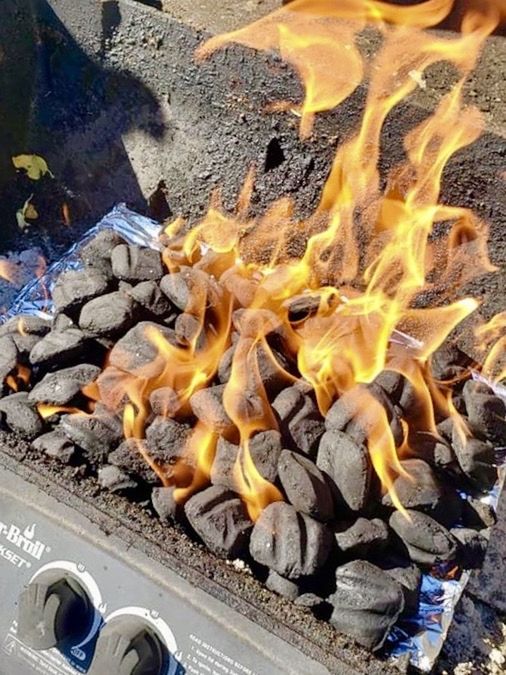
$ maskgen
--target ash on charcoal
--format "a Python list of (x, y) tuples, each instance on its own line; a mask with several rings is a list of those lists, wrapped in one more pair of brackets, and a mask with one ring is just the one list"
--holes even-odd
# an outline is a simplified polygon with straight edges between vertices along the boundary
[(385, 572), (369, 562), (357, 560), (338, 567), (336, 574), (336, 590), (327, 600), (334, 606), (330, 621), (339, 632), (352, 636), (361, 644), (371, 650), (379, 649), (404, 608), (404, 599), (401, 586)]
[(151, 408), (154, 415), (165, 417), (174, 417), (180, 410), (182, 405), (178, 395), (171, 387), (165, 386), (154, 390), (150, 395), (149, 399)]
[(139, 322), (117, 341), (110, 353), (109, 358), (110, 365), (128, 373), (148, 378), (156, 377), (162, 373), (166, 364), (165, 359), (159, 354), (159, 350), (150, 337), (150, 332), (157, 333), (166, 342), (173, 345), (177, 344), (173, 330), (166, 326), (151, 322)]
[(182, 460), (186, 464), (192, 468), (196, 468), (198, 458), (190, 454), (188, 450), (188, 443), (191, 433), (191, 427), (187, 425), (168, 418), (157, 416), (146, 429), (146, 446), (153, 459), (161, 461), (165, 463), (174, 465)]
[(279, 458), (278, 468), (279, 478), (288, 500), (297, 510), (323, 522), (330, 520), (334, 517), (334, 505), (331, 490), (324, 475), (310, 459), (287, 450), (283, 450)]
[(161, 278), (163, 274), (162, 262), (160, 252), (155, 250), (135, 245), (120, 244), (113, 249), (111, 255), (112, 270), (115, 277), (121, 280), (133, 283), (144, 281), (157, 280)]
[(229, 435), (233, 432), (235, 428), (227, 413), (223, 404), (223, 396), (226, 385), (217, 385), (196, 391), (190, 398), (189, 402), (194, 414), (207, 428), (211, 429), (218, 434)]
[(80, 251), (80, 257), (86, 266), (97, 269), (104, 273), (108, 276), (112, 275), (111, 255), (114, 248), (119, 245), (124, 244), (126, 245), (126, 241), (115, 231), (111, 229), (104, 229), (93, 237)]
[(300, 595), (300, 589), (298, 584), (293, 581), (282, 576), (273, 570), (270, 570), (265, 583), (266, 587), (270, 590), (293, 601)]
[(506, 403), (500, 398), (494, 395), (492, 390), (484, 384), (470, 380), (464, 385), (463, 394), (470, 425), (473, 430), (479, 434), (484, 436), (498, 445), (504, 444), (506, 437)]
[[(429, 515), (446, 526), (452, 526), (460, 519), (462, 508), (462, 501), (455, 491), (442, 485), (429, 465), (421, 459), (408, 459), (400, 463), (406, 474), (400, 474), (393, 483), (393, 490), (404, 507), (421, 511)], [(383, 504), (390, 507), (394, 506), (390, 493), (386, 493), (382, 500)]]
[(136, 307), (132, 298), (119, 291), (106, 294), (93, 299), (84, 305), (80, 312), (79, 323), (80, 328), (86, 333), (92, 336), (99, 337), (112, 337), (123, 333), (130, 328), (134, 321)]
[(124, 440), (118, 447), (109, 454), (107, 460), (109, 464), (116, 466), (138, 476), (144, 481), (149, 484), (155, 484), (159, 483), (159, 477), (142, 455), (139, 446), (140, 442), (144, 446), (143, 450), (147, 453), (145, 446), (145, 441), (132, 438)]
[(107, 292), (110, 284), (108, 277), (98, 271), (86, 269), (84, 270), (70, 270), (61, 274), (56, 281), (52, 294), (55, 308), (58, 313), (63, 312), (70, 315), (90, 300)]
[(155, 318), (161, 320), (167, 325), (172, 325), (176, 317), (176, 313), (172, 305), (166, 296), (161, 290), (159, 284), (155, 281), (144, 281), (136, 285), (127, 292), (132, 297), (134, 301)]
[(488, 538), (485, 534), (469, 528), (455, 528), (450, 531), (458, 542), (459, 555), (458, 560), (461, 565), (466, 569), (476, 569), (482, 566), (486, 553), (488, 545)]
[(404, 563), (383, 569), (385, 572), (400, 584), (403, 592), (405, 606), (403, 611), (407, 614), (415, 613), (418, 607), (422, 578), (422, 573), (420, 569), (417, 565)]
[(10, 335), (6, 335), (0, 338), (0, 378), (3, 383), (5, 379), (15, 368), (18, 361), (18, 351), (16, 346)]
[(42, 338), (35, 346), (30, 353), (30, 362), (34, 365), (59, 365), (72, 361), (78, 360), (86, 354), (86, 350), (89, 345), (87, 336), (80, 330), (76, 328), (69, 328), (62, 331), (52, 331)]
[(497, 516), (494, 509), (491, 505), (473, 497), (467, 497), (467, 499), (463, 500), (462, 509), (462, 520), (465, 527), (481, 529), (493, 527), (497, 521)]
[[(276, 478), (278, 470), (278, 459), (282, 450), (280, 433), (274, 430), (268, 430), (256, 434), (249, 440), (249, 450), (251, 458), (260, 475), (266, 480), (272, 483)], [(237, 482), (235, 477), (236, 465), (240, 450), (239, 446), (230, 442), (221, 436), (218, 441), (214, 460), (211, 471), (211, 483), (232, 489), (237, 489)]]
[(341, 431), (327, 431), (322, 437), (320, 442), (317, 459), (317, 466), (329, 477), (334, 496), (338, 503), (346, 505), (353, 511), (360, 511), (365, 508), (370, 491), (372, 470), (367, 450), (363, 445), (358, 444)]
[(53, 405), (65, 405), (71, 402), (81, 391), (82, 387), (91, 383), (100, 375), (100, 368), (90, 364), (82, 364), (46, 374), (41, 381), (35, 385), (29, 395), (30, 402), (41, 402)]
[(47, 334), (51, 329), (52, 324), (51, 320), (29, 315), (17, 315), (8, 320), (6, 323), (0, 326), (0, 337), (3, 337), (7, 335), (19, 334), (34, 335), (41, 337)]
[(123, 436), (122, 424), (120, 419), (98, 404), (94, 413), (90, 415), (78, 413), (67, 415), (61, 419), (61, 429), (65, 435), (88, 454), (90, 460), (96, 462), (103, 462), (107, 456), (120, 442)]
[(212, 486), (190, 498), (185, 505), (184, 510), (189, 523), (209, 549), (217, 555), (230, 558), (237, 557), (246, 549), (251, 529), (253, 525), (242, 502), (234, 492), (218, 486)]
[(450, 532), (442, 525), (426, 514), (413, 510), (408, 509), (406, 512), (408, 517), (399, 511), (395, 511), (390, 517), (389, 525), (400, 538), (406, 547), (410, 558), (414, 562), (426, 565), (433, 565), (443, 562), (455, 560), (457, 550), (457, 542)]
[(371, 520), (363, 518), (358, 518), (352, 526), (342, 531), (338, 531), (334, 534), (338, 550), (348, 556), (356, 558), (362, 558), (381, 552), (387, 545), (389, 541), (389, 530), (387, 525), (381, 520), (377, 518)]
[(453, 448), (457, 457), (458, 462), (463, 472), (476, 488), (487, 491), (491, 489), (496, 482), (498, 477), (497, 470), (494, 464), (495, 460), (495, 454), (493, 445), (486, 441), (481, 440), (477, 438), (462, 438), (456, 427), (454, 427), (453, 438)]
[(24, 392), (19, 392), (0, 399), (0, 412), (2, 419), (11, 430), (31, 440), (43, 432), (44, 424), (34, 405), (28, 400), (28, 393)]
[(69, 463), (74, 457), (76, 450), (74, 445), (64, 434), (59, 431), (55, 430), (37, 437), (32, 443), (33, 448), (41, 452), (43, 452), (51, 458), (56, 459), (65, 464)]
[(454, 381), (462, 379), (468, 375), (470, 366), (472, 365), (472, 361), (455, 345), (445, 341), (431, 356), (430, 365), (432, 374), (435, 379), (441, 381)]
[(177, 488), (171, 486), (169, 487), (157, 487), (152, 490), (151, 498), (153, 507), (160, 519), (165, 522), (177, 520), (180, 521), (185, 519), (184, 509), (183, 509), (182, 505), (178, 504), (174, 498), (174, 493)]
[(282, 576), (293, 580), (303, 576), (312, 575), (325, 564), (332, 547), (332, 534), (326, 526), (304, 514), (298, 513), (294, 507), (284, 502), (274, 502), (265, 508), (256, 522), (251, 535), (250, 552), (255, 561), (275, 571)]
[(126, 490), (131, 490), (137, 488), (137, 482), (125, 472), (115, 466), (105, 464), (98, 469), (98, 482), (101, 487), (112, 492), (122, 492)]

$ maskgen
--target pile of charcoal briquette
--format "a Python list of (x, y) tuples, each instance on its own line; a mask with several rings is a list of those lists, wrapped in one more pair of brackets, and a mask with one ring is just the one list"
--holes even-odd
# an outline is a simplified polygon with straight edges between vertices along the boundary
[[(88, 467), (102, 489), (120, 493), (130, 499), (149, 494), (154, 513), (165, 522), (177, 521), (218, 556), (244, 559), (269, 588), (314, 613), (372, 650), (380, 648), (398, 617), (416, 612), (422, 571), (450, 574), (480, 565), (495, 516), (492, 508), (478, 498), (498, 481), (494, 448), (506, 444), (506, 405), (486, 385), (468, 378), (469, 360), (451, 344), (438, 349), (432, 360), (433, 375), (439, 380), (454, 380), (453, 402), (473, 435), (464, 443), (451, 418), (438, 419), (438, 434), (418, 430), (409, 437), (410, 454), (401, 462), (408, 475), (399, 474), (393, 486), (407, 513), (397, 510), (373, 470), (366, 443), (367, 426), (353, 404), (357, 397), (345, 394), (334, 403), (323, 420), (310, 387), (301, 380), (287, 382), (259, 346), (257, 363), (278, 427), (255, 434), (250, 443), (251, 456), (261, 476), (276, 485), (284, 500), (269, 504), (254, 524), (233, 480), (239, 450), (236, 431), (223, 406), (223, 389), (229, 377), (237, 336), (242, 331), (241, 286), (237, 285), (232, 337), (212, 384), (192, 395), (189, 409), (182, 409), (176, 392), (163, 385), (151, 392), (142, 453), (137, 441), (123, 437), (122, 411), (128, 399), (120, 383), (140, 369), (153, 367), (152, 377), (158, 376), (155, 344), (146, 339), (146, 328), (153, 325), (171, 345), (188, 346), (201, 326), (187, 307), (197, 272), (189, 267), (168, 275), (159, 251), (130, 245), (112, 230), (104, 230), (81, 249), (82, 269), (62, 273), (51, 290), (55, 313), (52, 321), (34, 316), (15, 317), (0, 327), (0, 380), (4, 383), (0, 403), (1, 427), (29, 439), (34, 449), (57, 461)], [(215, 431), (217, 444), (209, 479), (183, 504), (174, 500), (174, 486), (159, 477), (176, 472), (190, 483), (196, 459), (187, 453), (187, 440), (197, 420)], [(414, 388), (396, 372), (384, 371), (366, 391), (384, 406), (396, 442), (403, 442), (401, 419), (408, 419), (417, 404)], [(273, 355), (285, 370), (298, 374), (279, 333), (267, 336)], [(290, 313), (299, 326), (314, 309), (314, 301), (297, 298)], [(93, 412), (86, 415), (90, 400), (83, 392), (92, 385), (100, 395)], [(219, 285), (199, 269), (199, 284)]]

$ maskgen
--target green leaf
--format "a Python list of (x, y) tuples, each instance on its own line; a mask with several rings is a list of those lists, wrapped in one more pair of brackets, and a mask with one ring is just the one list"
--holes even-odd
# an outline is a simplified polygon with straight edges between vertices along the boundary
[(24, 169), (31, 180), (38, 180), (43, 176), (47, 174), (54, 178), (54, 177), (49, 168), (46, 161), (41, 157), (37, 155), (22, 154), (17, 156), (12, 157), (12, 161), (15, 168), (19, 170)]

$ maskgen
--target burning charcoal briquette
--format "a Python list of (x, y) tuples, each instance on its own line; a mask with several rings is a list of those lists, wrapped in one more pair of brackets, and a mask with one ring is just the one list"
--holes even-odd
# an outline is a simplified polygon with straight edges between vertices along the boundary
[(482, 383), (469, 380), (464, 387), (463, 392), (468, 418), (472, 429), (498, 445), (504, 445), (506, 438), (506, 404), (502, 399), (495, 395), (491, 389)]
[(327, 599), (333, 607), (330, 623), (340, 632), (352, 637), (368, 649), (375, 650), (380, 648), (404, 608), (404, 598), (401, 587), (398, 583), (382, 570), (367, 561), (357, 560), (338, 567), (336, 573), (336, 591)]
[(223, 402), (223, 396), (225, 385), (217, 385), (196, 391), (190, 398), (189, 402), (194, 414), (205, 426), (219, 434), (228, 435), (234, 430), (234, 424), (230, 419), (225, 409)]
[(167, 325), (175, 320), (176, 314), (172, 305), (166, 296), (161, 290), (159, 284), (155, 281), (145, 281), (136, 285), (128, 292), (134, 301), (150, 314), (157, 318), (161, 319)]
[(457, 552), (457, 542), (450, 532), (442, 525), (426, 514), (413, 510), (406, 510), (406, 515), (397, 510), (390, 516), (389, 525), (400, 538), (406, 547), (411, 561), (425, 565), (433, 565), (443, 562), (454, 560)]
[[(461, 500), (454, 490), (444, 487), (428, 464), (421, 459), (408, 459), (401, 462), (402, 467), (406, 473), (398, 475), (393, 484), (393, 491), (405, 508), (414, 509), (426, 513), (446, 526), (451, 526), (457, 522), (461, 514)], [(386, 493), (382, 500), (383, 504), (390, 507), (394, 506), (390, 493)]]
[(433, 377), (437, 380), (442, 381), (455, 381), (465, 377), (471, 364), (471, 360), (455, 345), (445, 341), (431, 356), (430, 365)]
[[(282, 450), (280, 433), (274, 430), (268, 430), (256, 434), (249, 440), (249, 450), (251, 458), (260, 475), (268, 481), (273, 483), (276, 478), (278, 469), (278, 459)], [(211, 471), (211, 483), (236, 490), (237, 484), (235, 471), (239, 453), (239, 446), (232, 443), (221, 437), (218, 441), (215, 457)]]
[(319, 412), (315, 403), (309, 395), (303, 395), (303, 400), (302, 405), (287, 422), (287, 434), (292, 446), (311, 457), (315, 457), (318, 449), (319, 442), (325, 431), (325, 424)]
[(410, 432), (408, 441), (410, 447), (418, 456), (431, 465), (439, 469), (449, 470), (453, 473), (459, 473), (457, 459), (453, 448), (442, 438), (437, 435), (427, 431)]
[(415, 612), (418, 606), (419, 599), (422, 580), (422, 573), (418, 565), (405, 563), (401, 565), (385, 568), (385, 572), (401, 585), (404, 597), (405, 605), (404, 611), (409, 614)]
[(184, 510), (189, 523), (202, 540), (213, 553), (220, 556), (233, 558), (238, 556), (246, 549), (251, 529), (253, 525), (242, 502), (234, 492), (218, 486), (212, 486), (190, 498), (185, 505)]
[(87, 453), (92, 461), (103, 461), (107, 456), (120, 442), (123, 436), (123, 432), (121, 420), (101, 406), (97, 405), (94, 413), (90, 415), (77, 413), (64, 416), (61, 421), (61, 429), (66, 436)]
[(75, 446), (62, 432), (55, 430), (37, 437), (32, 443), (33, 448), (34, 448), (40, 452), (43, 452), (50, 457), (58, 460), (63, 463), (69, 463), (75, 454)]
[(41, 381), (35, 385), (29, 395), (29, 400), (33, 402), (41, 402), (53, 405), (65, 405), (72, 401), (80, 392), (82, 388), (95, 380), (100, 375), (100, 368), (96, 366), (88, 364), (82, 364), (46, 374)]
[(493, 445), (486, 441), (480, 440), (476, 438), (463, 438), (454, 426), (453, 441), (452, 445), (456, 455), (459, 464), (462, 470), (467, 477), (478, 489), (485, 490), (490, 490), (494, 485), (498, 479), (497, 470), (495, 466), (495, 454)]
[[(251, 353), (256, 363), (252, 363), (252, 368), (257, 368), (263, 385), (266, 391), (269, 396), (276, 396), (288, 383), (283, 371), (290, 371), (291, 366), (287, 358), (277, 350), (273, 349), (266, 350), (261, 343), (254, 348)], [(232, 364), (235, 351), (237, 345), (235, 344), (224, 353), (219, 365), (218, 376), (220, 382), (225, 383), (230, 379)]]
[(104, 275), (98, 271), (86, 269), (87, 270), (70, 270), (61, 274), (56, 281), (52, 294), (52, 298), (57, 312), (71, 313), (75, 310), (81, 307), (90, 300), (107, 292), (109, 288), (109, 279)]
[(189, 466), (196, 467), (197, 457), (190, 455), (187, 449), (187, 443), (191, 433), (191, 429), (188, 425), (177, 422), (169, 418), (157, 416), (146, 429), (146, 446), (149, 453), (152, 458), (168, 464), (176, 464), (179, 460), (183, 460)]
[(174, 493), (177, 488), (171, 486), (169, 487), (157, 487), (152, 490), (151, 498), (154, 509), (161, 520), (165, 522), (172, 520), (176, 520), (181, 521), (184, 517), (184, 510), (182, 506), (175, 501)]
[(404, 378), (400, 373), (390, 370), (384, 370), (375, 378), (374, 383), (375, 385), (380, 387), (387, 395), (392, 403), (398, 403), (404, 386)]
[(126, 372), (148, 378), (152, 378), (160, 375), (166, 365), (166, 361), (160, 354), (159, 350), (154, 341), (158, 340), (173, 345), (177, 344), (173, 329), (153, 322), (139, 322), (120, 339), (116, 343), (109, 355), (109, 361), (110, 365)]
[(163, 270), (160, 252), (155, 250), (135, 245), (130, 245), (120, 244), (114, 248), (111, 254), (112, 269), (114, 276), (118, 279), (132, 283), (160, 279), (163, 274)]
[(282, 576), (273, 570), (270, 570), (265, 584), (268, 589), (293, 601), (300, 595), (300, 589), (298, 584), (293, 581)]
[(325, 564), (332, 546), (332, 533), (326, 526), (304, 514), (298, 513), (292, 505), (282, 502), (274, 502), (265, 508), (256, 522), (250, 539), (250, 552), (255, 561), (275, 571), (282, 576), (293, 580), (303, 576), (312, 575)]
[(363, 518), (358, 518), (352, 526), (344, 530), (335, 533), (335, 538), (337, 545), (339, 551), (351, 557), (358, 558), (366, 557), (370, 554), (376, 554), (385, 548), (389, 541), (389, 533), (388, 526), (381, 520), (377, 518), (370, 520)]
[(7, 396), (0, 400), (0, 413), (7, 426), (13, 431), (27, 438), (31, 439), (42, 433), (44, 426), (43, 421), (35, 407), (28, 399), (28, 393), (24, 392), (20, 392)]
[(278, 466), (279, 478), (288, 500), (297, 510), (323, 522), (330, 520), (334, 517), (334, 505), (331, 490), (324, 475), (312, 461), (306, 457), (284, 449), (280, 456)]
[(76, 328), (71, 328), (61, 331), (53, 331), (49, 333), (36, 344), (30, 353), (30, 362), (34, 365), (59, 365), (71, 361), (76, 361), (86, 353), (86, 349), (88, 345), (88, 338), (82, 331)]
[(367, 450), (364, 445), (359, 445), (344, 433), (339, 431), (327, 431), (322, 437), (320, 442), (317, 459), (317, 465), (330, 479), (330, 484), (333, 489), (335, 498), (346, 505), (353, 511), (359, 511), (365, 509), (370, 490), (372, 470)]
[(171, 387), (165, 386), (154, 390), (149, 397), (151, 408), (154, 415), (166, 417), (173, 417), (180, 411), (182, 404), (178, 395)]
[(120, 234), (113, 230), (108, 228), (101, 231), (84, 246), (80, 249), (80, 257), (87, 267), (95, 268), (107, 274), (108, 276), (112, 274), (111, 255), (113, 249), (120, 244), (126, 244), (126, 242)]
[[(138, 476), (147, 483), (154, 484), (159, 483), (159, 479), (157, 474), (146, 460), (141, 453), (141, 449), (151, 457), (151, 453), (149, 453), (145, 447), (145, 441), (132, 438), (124, 440), (118, 447), (109, 454), (107, 460), (109, 464), (116, 466)], [(142, 448), (138, 444), (143, 444)]]
[(130, 328), (133, 323), (135, 314), (135, 305), (132, 298), (120, 292), (112, 292), (93, 299), (84, 305), (81, 311), (79, 319), (79, 326), (87, 334), (98, 337), (103, 336), (111, 337), (123, 333)]
[(317, 313), (320, 305), (321, 296), (317, 294), (302, 294), (293, 297), (283, 305), (287, 308), (289, 323), (298, 323)]
[(192, 314), (200, 314), (202, 308), (212, 309), (218, 307), (223, 296), (223, 289), (216, 281), (203, 271), (198, 269), (182, 267), (178, 273), (168, 274), (163, 277), (160, 283), (160, 287), (163, 292), (175, 306), (182, 311)]
[(14, 370), (18, 362), (18, 350), (10, 335), (6, 335), (0, 338), (0, 381), (3, 382), (9, 373)]
[(197, 349), (201, 349), (205, 344), (206, 337), (201, 322), (198, 318), (191, 314), (185, 312), (177, 316), (174, 326), (175, 333), (177, 340), (185, 347), (194, 343)]
[(135, 489), (138, 483), (125, 472), (115, 466), (109, 465), (104, 465), (98, 469), (98, 482), (101, 487), (107, 489), (112, 492), (119, 492), (131, 489)]
[(484, 534), (469, 528), (454, 528), (450, 531), (458, 542), (459, 552), (458, 561), (466, 569), (475, 569), (481, 567), (487, 551), (488, 543), (488, 538)]

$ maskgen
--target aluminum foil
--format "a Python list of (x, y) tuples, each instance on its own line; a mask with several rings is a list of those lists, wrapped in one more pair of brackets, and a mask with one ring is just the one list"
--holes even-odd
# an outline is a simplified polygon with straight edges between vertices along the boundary
[[(433, 574), (423, 574), (420, 601), (416, 615), (401, 618), (389, 634), (385, 647), (386, 655), (393, 657), (408, 657), (411, 664), (422, 672), (428, 672), (433, 668), (442, 647), (453, 618), (457, 604), (471, 575), (463, 569), (458, 579), (444, 579), (446, 570), (442, 567)], [(111, 229), (121, 234), (126, 241), (156, 249), (160, 248), (158, 240), (161, 228), (159, 223), (131, 211), (123, 204), (119, 204), (91, 229), (59, 260), (50, 266), (42, 277), (33, 281), (23, 288), (15, 299), (9, 311), (0, 317), (0, 324), (18, 314), (29, 314), (48, 317), (52, 314), (51, 292), (57, 277), (64, 271), (83, 267), (79, 257), (80, 249), (102, 230)], [(506, 447), (497, 449), (497, 462), (499, 469), (499, 480), (491, 492), (481, 498), (496, 509), (506, 472)], [(399, 332), (393, 337), (393, 341), (415, 350), (421, 345), (409, 336)], [(506, 400), (506, 388), (495, 384), (494, 391)], [(487, 381), (477, 373), (472, 376), (477, 380)]]

